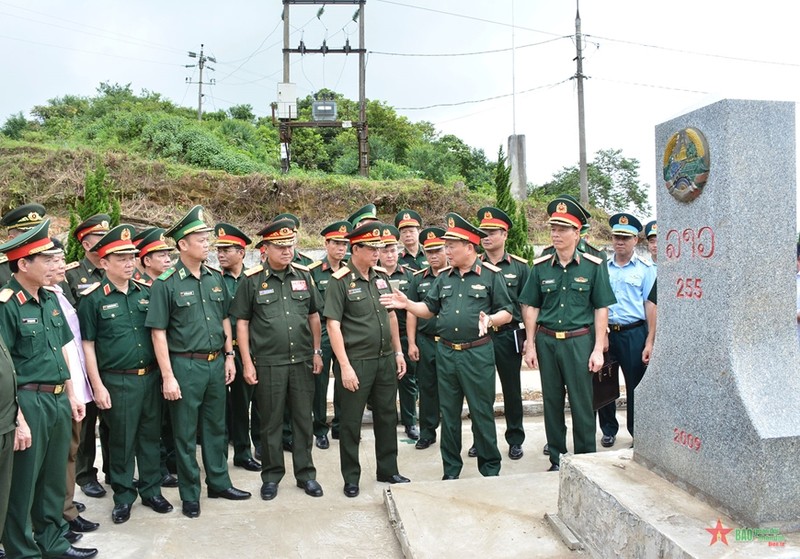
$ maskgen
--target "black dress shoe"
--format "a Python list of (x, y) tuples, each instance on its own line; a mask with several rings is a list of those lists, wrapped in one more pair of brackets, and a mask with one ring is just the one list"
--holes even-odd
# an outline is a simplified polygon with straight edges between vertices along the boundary
[(297, 486), (304, 489), (305, 493), (310, 496), (315, 497), (319, 497), (323, 496), (323, 491), (319, 483), (315, 480), (309, 480), (305, 481), (297, 481)]
[(190, 518), (196, 518), (200, 516), (200, 505), (199, 501), (183, 501), (182, 506), (182, 513), (186, 516)]
[(78, 548), (70, 546), (67, 550), (55, 559), (88, 559), (97, 555), (98, 554), (98, 550), (94, 548)]
[(283, 450), (291, 453), (293, 450), (293, 441), (284, 441), (283, 444)]
[(332, 428), (331, 433), (331, 438), (335, 440), (339, 440), (340, 436), (340, 434), (338, 430), (333, 430)]
[(262, 468), (261, 464), (252, 458), (248, 458), (248, 459), (241, 461), (234, 460), (234, 466), (243, 468), (249, 471), (256, 471), (260, 472)]
[(405, 432), (408, 437), (413, 440), (418, 440), (420, 435), (419, 436), (419, 431), (417, 426), (416, 425), (412, 425), (410, 426), (405, 426)]
[(263, 483), (260, 491), (261, 498), (264, 500), (270, 500), (274, 499), (277, 495), (278, 491), (278, 483), (274, 482), (267, 482)]
[(415, 443), (415, 448), (421, 450), (429, 448), (435, 441), (435, 439), (431, 439), (421, 438)]
[(230, 487), (221, 491), (212, 490), (210, 487), (208, 490), (208, 498), (222, 498), (230, 500), (245, 500), (251, 498), (251, 493), (246, 491), (240, 490), (234, 487)]
[(391, 484), (404, 483), (408, 483), (412, 480), (403, 476), (399, 474), (394, 474), (390, 476), (386, 477), (381, 476), (377, 477), (377, 482), (386, 482)]
[(601, 440), (601, 445), (606, 448), (611, 447), (615, 444), (615, 436), (613, 435), (604, 435)]
[(359, 494), (359, 486), (355, 484), (349, 483), (345, 483), (343, 491), (345, 496), (351, 498), (357, 497)]
[(90, 532), (96, 530), (101, 524), (89, 521), (78, 515), (75, 519), (68, 522), (69, 527), (72, 531), (81, 533)]
[(468, 457), (473, 458), (477, 457), (477, 450), (475, 446), (473, 444), (468, 451)]
[(459, 477), (454, 475), (446, 474), (442, 477), (442, 480), (455, 480), (459, 479)]
[(160, 486), (166, 488), (173, 488), (179, 486), (179, 482), (177, 477), (169, 473), (167, 473), (162, 477), (160, 482)]
[(89, 497), (96, 498), (100, 498), (106, 495), (107, 491), (98, 481), (94, 480), (80, 486), (83, 493)]
[(551, 472), (556, 472), (560, 471), (560, 467), (559, 464), (551, 463), (551, 465), (549, 469), (546, 471)]
[(120, 524), (125, 522), (130, 519), (131, 504), (120, 503), (115, 505), (112, 511), (111, 516), (113, 523)]
[(546, 443), (543, 448), (543, 454), (545, 455), (549, 455), (550, 453), (549, 444)]
[(142, 498), (142, 504), (150, 508), (154, 511), (161, 514), (169, 513), (174, 509), (171, 503), (161, 495), (155, 495), (148, 498)]
[(508, 454), (509, 458), (513, 460), (517, 460), (521, 459), (524, 453), (521, 445), (511, 445)]
[(75, 507), (79, 514), (86, 510), (86, 506), (82, 503), (81, 502), (73, 501), (72, 503)]
[(65, 539), (71, 544), (75, 543), (83, 537), (83, 534), (75, 532), (71, 530), (68, 530), (65, 535)]
[(328, 449), (330, 445), (329, 440), (327, 435), (315, 436), (315, 445), (320, 449)]

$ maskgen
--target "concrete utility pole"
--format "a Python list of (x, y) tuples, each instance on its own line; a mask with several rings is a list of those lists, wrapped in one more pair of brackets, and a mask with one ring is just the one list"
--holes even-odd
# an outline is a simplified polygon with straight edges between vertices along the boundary
[[(203, 71), (206, 67), (212, 71), (216, 70), (211, 66), (207, 66), (206, 62), (217, 62), (215, 58), (210, 56), (205, 56), (203, 50), (204, 45), (201, 43), (201, 50), (199, 56), (195, 52), (191, 51), (187, 52), (189, 57), (198, 59), (198, 64), (185, 65), (186, 68), (191, 68), (197, 66), (199, 69), (199, 78), (197, 82), (192, 82), (189, 77), (185, 80), (187, 84), (198, 84), (198, 120), (202, 122), (202, 103), (203, 99), (202, 86), (204, 85), (203, 78)], [(206, 85), (214, 85), (216, 80), (212, 78), (209, 82), (205, 82)]]
[(581, 21), (579, 11), (579, 0), (576, 0), (576, 18), (575, 22), (576, 28), (575, 40), (577, 53), (576, 57), (577, 69), (574, 79), (577, 79), (579, 135), (579, 165), (580, 187), (580, 200), (583, 205), (587, 205), (589, 201), (586, 152), (585, 126), (583, 81), (585, 77), (583, 73), (582, 60), (582, 44)]

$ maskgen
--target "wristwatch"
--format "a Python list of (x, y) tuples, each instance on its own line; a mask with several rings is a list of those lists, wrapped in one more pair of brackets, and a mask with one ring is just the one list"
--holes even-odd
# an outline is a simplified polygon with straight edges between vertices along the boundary
[(235, 352), (233, 351), (227, 351), (223, 353), (225, 354), (223, 355), (228, 356), (235, 356)]
[(313, 352), (314, 355), (317, 355), (322, 356), (323, 354), (322, 350), (320, 349), (314, 349)]
[(395, 356), (398, 357), (403, 357), (404, 355), (405, 354), (401, 351), (399, 352), (395, 352)]

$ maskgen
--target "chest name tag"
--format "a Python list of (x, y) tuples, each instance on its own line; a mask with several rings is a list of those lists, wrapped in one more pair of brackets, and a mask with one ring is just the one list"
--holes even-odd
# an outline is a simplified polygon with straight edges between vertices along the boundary
[(518, 276), (516, 274), (510, 273), (509, 274), (505, 274), (504, 277), (508, 279), (514, 279)]
[(291, 287), (292, 291), (296, 292), (297, 291), (306, 291), (308, 290), (307, 283), (305, 280), (292, 280), (291, 283)]
[(421, 288), (424, 287), (428, 287), (432, 284), (429, 282), (424, 282), (426, 283), (422, 283), (418, 286)]
[(181, 297), (185, 297), (192, 296), (194, 295), (194, 291), (181, 291), (180, 294)]
[(575, 282), (580, 283), (588, 283), (588, 278), (582, 277), (576, 277), (574, 280)]
[(362, 288), (360, 287), (356, 287), (358, 288), (352, 288), (348, 289), (348, 295), (353, 295), (362, 293)]
[(216, 293), (222, 292), (222, 288), (219, 286), (214, 286), (213, 288), (212, 286), (211, 292)]
[(149, 299), (140, 299), (138, 303), (144, 305), (149, 304)]
[(264, 296), (264, 295), (268, 295), (274, 293), (275, 290), (271, 288), (269, 289), (259, 290), (259, 295)]
[(472, 285), (471, 288), (477, 290), (485, 290), (486, 288), (486, 286), (478, 284), (479, 285)]
[(38, 318), (22, 318), (22, 324), (37, 324), (39, 323)]
[(550, 285), (555, 284), (555, 279), (545, 279), (547, 280), (542, 280), (541, 284), (544, 285)]
[(387, 289), (388, 285), (386, 281), (385, 280), (381, 278), (377, 278), (376, 281), (376, 287), (379, 289)]
[(444, 284), (443, 289), (451, 289), (452, 287), (452, 285), (445, 285)]
[(119, 307), (119, 305), (118, 303), (114, 303), (112, 304), (104, 305), (102, 306), (102, 310), (106, 310), (115, 309)]

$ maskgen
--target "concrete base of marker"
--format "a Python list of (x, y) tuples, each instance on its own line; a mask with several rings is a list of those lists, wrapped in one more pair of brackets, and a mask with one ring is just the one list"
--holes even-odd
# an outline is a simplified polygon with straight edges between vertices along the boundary
[[(567, 456), (561, 459), (558, 517), (592, 556), (615, 558), (661, 557), (682, 559), (723, 556), (728, 557), (800, 557), (800, 534), (780, 534), (784, 545), (775, 546), (766, 541), (745, 541), (752, 533), (737, 533), (737, 529), (746, 529), (704, 501), (681, 489), (633, 460), (633, 449), (619, 451)], [(726, 536), (727, 546), (722, 540), (712, 544), (712, 534), (705, 530), (715, 528), (718, 519), (725, 528), (733, 528)]]

